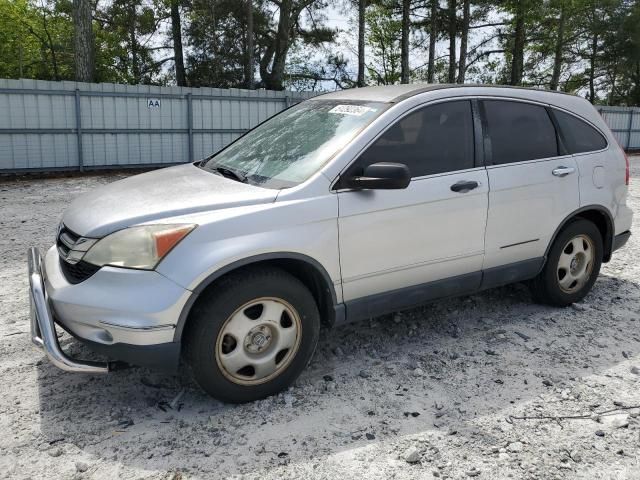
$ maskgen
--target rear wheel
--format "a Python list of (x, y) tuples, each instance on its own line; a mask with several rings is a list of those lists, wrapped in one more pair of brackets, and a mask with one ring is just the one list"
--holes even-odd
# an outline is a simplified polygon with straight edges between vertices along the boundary
[(531, 288), (534, 298), (541, 303), (557, 306), (567, 306), (584, 298), (592, 287), (599, 273), (603, 255), (603, 243), (600, 231), (592, 222), (582, 219), (573, 220), (561, 230), (551, 248), (542, 272), (531, 282)]
[(198, 302), (193, 311), (186, 337), (186, 353), (196, 380), (205, 391), (221, 400), (235, 403), (251, 401), (276, 393), (286, 388), (294, 381), (309, 362), (317, 345), (320, 322), (318, 310), (313, 297), (307, 288), (296, 278), (279, 269), (247, 269), (231, 275), (215, 285), (211, 290), (212, 294)]

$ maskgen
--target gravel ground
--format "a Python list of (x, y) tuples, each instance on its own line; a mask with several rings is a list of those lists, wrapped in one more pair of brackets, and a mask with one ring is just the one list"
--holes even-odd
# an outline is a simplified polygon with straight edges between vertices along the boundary
[[(31, 346), (28, 333), (26, 247), (34, 244), (44, 249), (50, 245), (61, 213), (75, 195), (125, 175), (108, 174), (82, 177), (0, 181), (0, 386), (0, 478), (144, 478), (165, 479), (235, 477), (251, 479), (310, 478), (439, 478), (640, 479), (640, 407), (640, 368), (640, 228), (637, 221), (629, 244), (604, 266), (592, 293), (580, 304), (563, 310), (534, 305), (525, 286), (513, 285), (323, 332), (315, 359), (293, 388), (283, 394), (244, 406), (226, 405), (206, 397), (191, 380), (135, 368), (100, 377), (63, 373), (47, 363), (42, 353)], [(640, 158), (635, 158), (629, 201), (640, 219)], [(67, 336), (61, 342), (75, 354), (88, 354)]]

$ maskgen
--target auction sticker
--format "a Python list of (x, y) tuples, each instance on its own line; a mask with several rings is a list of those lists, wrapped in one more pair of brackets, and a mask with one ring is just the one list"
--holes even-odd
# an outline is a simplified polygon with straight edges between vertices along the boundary
[(329, 110), (329, 113), (341, 114), (348, 115), (357, 116), (361, 116), (367, 113), (375, 111), (375, 109), (369, 107), (357, 105), (338, 105)]

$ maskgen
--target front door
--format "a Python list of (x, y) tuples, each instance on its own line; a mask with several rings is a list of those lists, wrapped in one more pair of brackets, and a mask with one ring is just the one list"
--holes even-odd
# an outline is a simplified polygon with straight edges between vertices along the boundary
[[(407, 164), (412, 176), (411, 184), (405, 190), (342, 190), (338, 192), (340, 257), (344, 299), (349, 310), (349, 301), (369, 297), (367, 304), (376, 309), (374, 298), (384, 298), (386, 310), (391, 312), (398, 301), (406, 306), (422, 303), (425, 291), (405, 288), (427, 284), (433, 285), (435, 296), (445, 296), (448, 288), (473, 289), (479, 287), (484, 251), (484, 239), (488, 202), (488, 186), (486, 170), (476, 164), (474, 148), (474, 125), (470, 100), (458, 100), (433, 104), (415, 109), (396, 122), (372, 143), (354, 163), (345, 175), (360, 175), (365, 166), (378, 162), (395, 162)], [(456, 277), (448, 287), (437, 281)], [(393, 292), (392, 296), (376, 295)]]

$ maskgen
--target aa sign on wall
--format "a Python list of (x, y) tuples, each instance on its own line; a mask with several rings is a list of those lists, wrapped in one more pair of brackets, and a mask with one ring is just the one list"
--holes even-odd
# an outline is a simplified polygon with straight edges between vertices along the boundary
[(161, 105), (160, 100), (161, 99), (155, 98), (148, 98), (147, 101), (147, 107), (150, 109), (159, 109)]

